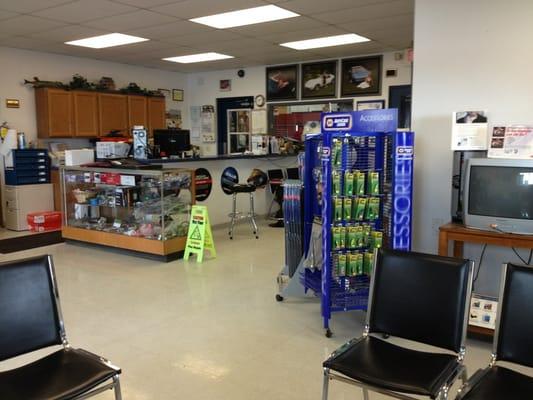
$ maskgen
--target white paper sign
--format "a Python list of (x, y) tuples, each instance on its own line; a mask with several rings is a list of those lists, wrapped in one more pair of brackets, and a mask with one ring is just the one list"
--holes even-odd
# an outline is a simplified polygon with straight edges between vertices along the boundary
[(487, 122), (486, 111), (462, 111), (453, 113), (452, 130), (452, 142), (451, 146), (452, 150), (486, 150), (488, 146), (487, 142), (488, 132), (488, 126)]
[(491, 135), (490, 146), (488, 153), (488, 157), (495, 158), (508, 158), (529, 159), (533, 158), (533, 126), (521, 125), (514, 125), (505, 127), (502, 126), (494, 127)]

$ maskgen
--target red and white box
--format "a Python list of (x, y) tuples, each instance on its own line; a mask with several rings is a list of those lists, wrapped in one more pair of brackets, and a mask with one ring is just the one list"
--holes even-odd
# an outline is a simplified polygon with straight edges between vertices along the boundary
[(32, 212), (27, 215), (27, 221), (29, 230), (35, 232), (41, 232), (59, 230), (61, 229), (62, 219), (62, 213), (58, 211), (44, 211), (40, 212)]

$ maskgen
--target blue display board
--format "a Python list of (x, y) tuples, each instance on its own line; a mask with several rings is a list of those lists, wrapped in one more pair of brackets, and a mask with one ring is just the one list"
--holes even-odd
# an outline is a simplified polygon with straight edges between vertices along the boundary
[[(397, 131), (397, 109), (387, 109), (332, 113), (324, 113), (321, 118), (322, 133), (306, 137), (306, 149), (304, 185), (305, 189), (304, 236), (306, 253), (308, 251), (312, 222), (320, 218), (322, 225), (322, 271), (307, 269), (301, 278), (304, 286), (321, 296), (321, 309), (325, 328), (330, 335), (329, 322), (332, 312), (352, 310), (367, 310), (371, 271), (369, 264), (380, 246), (410, 251), (411, 241), (414, 141), (414, 133)], [(362, 240), (356, 233), (365, 232)], [(352, 193), (357, 184), (360, 192)]]

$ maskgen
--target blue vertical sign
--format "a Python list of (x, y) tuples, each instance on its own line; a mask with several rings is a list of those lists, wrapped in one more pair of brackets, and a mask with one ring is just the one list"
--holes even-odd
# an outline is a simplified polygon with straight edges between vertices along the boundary
[(412, 217), (413, 170), (414, 146), (414, 132), (396, 132), (394, 139), (393, 170), (393, 204), (392, 227), (392, 248), (396, 249), (409, 251), (411, 247)]

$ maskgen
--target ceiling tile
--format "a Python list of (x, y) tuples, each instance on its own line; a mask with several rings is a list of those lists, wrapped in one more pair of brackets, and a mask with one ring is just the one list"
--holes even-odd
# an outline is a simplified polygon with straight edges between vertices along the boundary
[(364, 43), (361, 43), (349, 45), (338, 46), (326, 48), (318, 49), (313, 49), (313, 52), (323, 57), (333, 57), (337, 58), (348, 57), (355, 55), (368, 54), (380, 51), (384, 46), (383, 44), (374, 42), (368, 42)]
[(64, 23), (43, 18), (40, 18), (29, 15), (22, 15), (4, 20), (0, 23), (0, 32), (5, 33), (9, 33), (13, 35), (24, 35), (56, 28), (65, 25)]
[[(237, 34), (226, 30), (214, 30), (212, 31), (199, 33), (192, 35), (180, 35), (173, 37), (161, 39), (166, 42), (173, 43), (186, 46), (192, 46), (200, 44), (207, 44), (219, 42), (224, 41), (233, 40), (237, 41), (242, 37)], [(216, 52), (216, 47), (214, 44), (212, 50)]]
[(108, 50), (111, 52), (116, 52), (122, 54), (132, 54), (137, 53), (140, 57), (146, 53), (154, 52), (159, 50), (170, 49), (178, 47), (172, 44), (156, 41), (151, 41), (148, 41), (110, 48)]
[[(278, 46), (271, 45), (270, 43), (254, 38), (241, 38), (237, 40), (232, 40), (220, 42), (217, 42), (217, 51), (224, 52), (224, 51), (231, 52), (239, 51), (244, 52), (250, 50), (257, 52), (266, 51), (268, 47), (274, 48), (278, 49)], [(209, 51), (212, 46), (208, 43), (204, 44), (195, 44), (194, 48), (200, 49), (205, 51)]]
[(18, 12), (23, 13), (28, 13), (63, 4), (71, 2), (73, 0), (0, 0), (0, 9)]
[(266, 5), (262, 0), (220, 0), (216, 1), (210, 0), (187, 0), (176, 3), (169, 4), (164, 6), (150, 7), (152, 10), (184, 19), (199, 17), (248, 8)]
[(259, 37), (266, 35), (278, 33), (283, 33), (307, 29), (319, 29), (326, 26), (326, 24), (310, 18), (304, 17), (296, 17), (283, 20), (275, 21), (267, 23), (257, 24), (233, 28), (228, 29), (237, 33), (248, 36)]
[(174, 17), (146, 10), (139, 10), (130, 13), (122, 14), (98, 19), (86, 22), (84, 25), (96, 28), (109, 30), (115, 32), (123, 32), (128, 30), (137, 29), (145, 27), (156, 26), (178, 21), (178, 19)]
[(176, 3), (180, 1), (185, 1), (183, 0), (112, 0), (116, 2), (124, 4), (137, 7), (146, 9), (157, 6), (172, 3)]
[(347, 23), (354, 21), (383, 18), (389, 16), (402, 15), (413, 12), (413, 0), (398, 0), (389, 2), (373, 4), (342, 10), (313, 14), (313, 18), (332, 24), (340, 24)]
[(402, 29), (414, 27), (414, 16), (412, 13), (383, 18), (353, 21), (344, 24), (340, 24), (339, 27), (354, 33), (363, 34), (378, 29)]
[(151, 39), (161, 39), (174, 37), (182, 35), (190, 35), (214, 31), (214, 29), (198, 24), (187, 21), (177, 21), (175, 22), (146, 28), (126, 30), (123, 33), (135, 35)]
[(5, 10), (0, 10), (0, 20), (1, 20), (14, 17), (18, 15), (16, 12), (9, 11)]
[(277, 5), (281, 7), (298, 13), (304, 15), (310, 15), (325, 12), (332, 10), (339, 10), (357, 7), (369, 4), (375, 4), (377, 0), (326, 0), (328, 1), (320, 0), (283, 0), (283, 2), (279, 1)]
[(30, 34), (29, 37), (33, 37), (51, 41), (64, 43), (64, 42), (95, 36), (111, 33), (111, 31), (101, 30), (87, 27), (79, 25), (68, 25), (63, 27), (42, 32)]
[(315, 54), (306, 52), (298, 52), (298, 54), (275, 55), (263, 55), (249, 56), (249, 58), (255, 61), (260, 64), (272, 65), (279, 64), (283, 64), (298, 63), (302, 61), (311, 61), (320, 59), (320, 57)]
[(327, 25), (319, 29), (308, 29), (299, 31), (280, 33), (268, 35), (263, 36), (263, 40), (273, 43), (277, 44), (282, 43), (293, 41), (303, 40), (326, 36), (330, 36), (343, 34), (347, 33), (345, 31), (330, 25)]
[(79, 0), (56, 7), (48, 8), (48, 9), (33, 13), (34, 15), (66, 22), (71, 23), (76, 23), (88, 21), (93, 19), (102, 18), (135, 11), (136, 8), (121, 4), (112, 2), (108, 0)]

